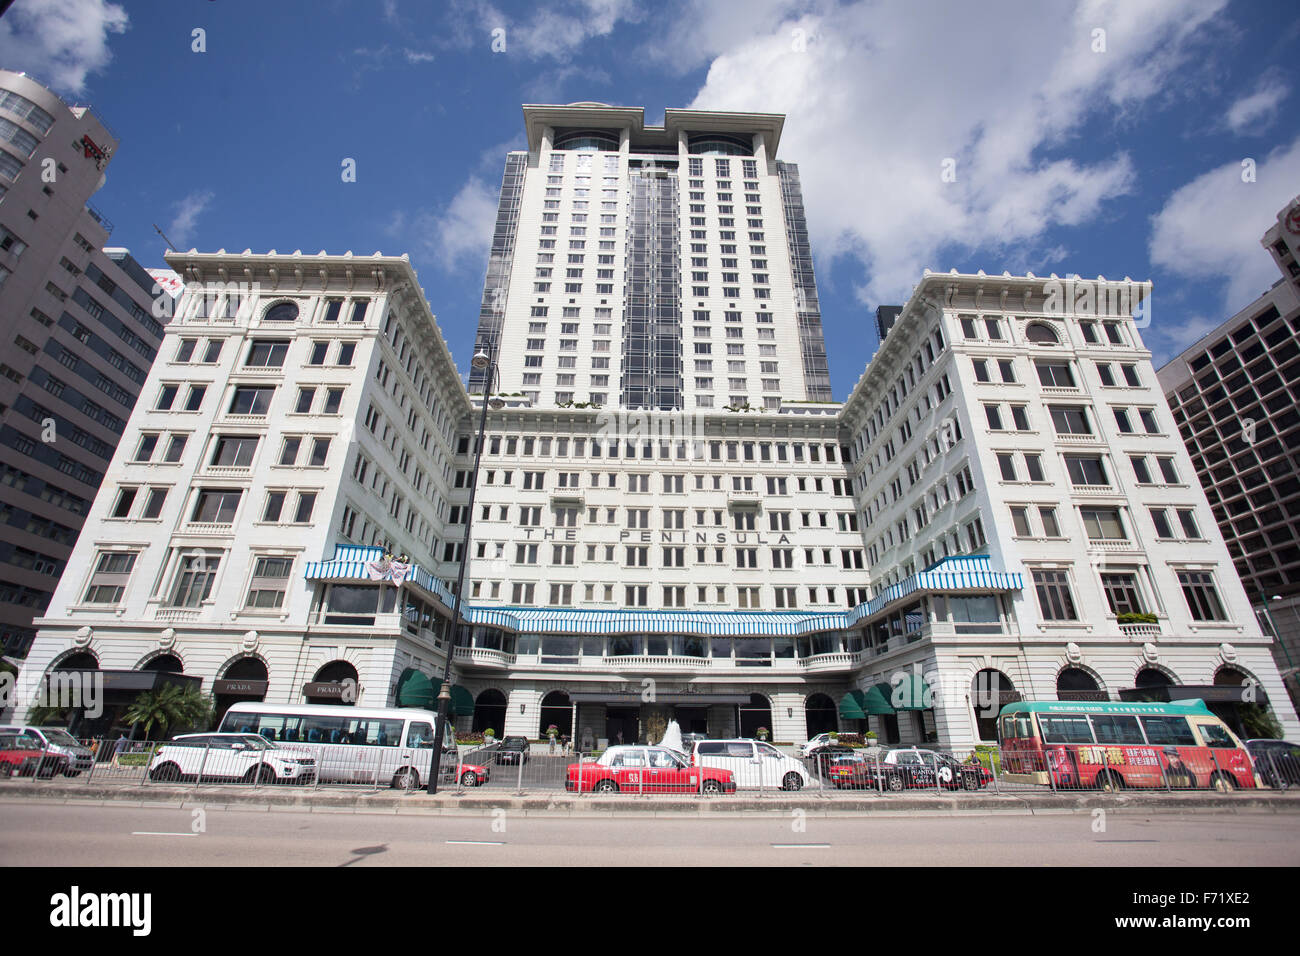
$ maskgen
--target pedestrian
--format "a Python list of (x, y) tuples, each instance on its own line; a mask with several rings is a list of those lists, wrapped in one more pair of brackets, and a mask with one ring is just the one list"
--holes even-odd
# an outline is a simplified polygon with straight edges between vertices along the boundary
[(115, 743), (112, 760), (113, 766), (120, 766), (119, 759), (122, 753), (126, 750), (129, 745), (127, 735), (123, 732)]

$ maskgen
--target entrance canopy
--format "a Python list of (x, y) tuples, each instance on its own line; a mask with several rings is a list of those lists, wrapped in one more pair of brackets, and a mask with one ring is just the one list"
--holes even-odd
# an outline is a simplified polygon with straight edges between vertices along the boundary
[(887, 683), (877, 683), (863, 692), (862, 709), (867, 715), (878, 716), (885, 716), (894, 715), (896, 711), (891, 702), (893, 687)]
[(858, 720), (865, 719), (867, 714), (863, 705), (865, 701), (865, 695), (863, 691), (854, 689), (844, 695), (839, 704), (839, 716), (846, 720)]
[[(407, 668), (399, 678), (396, 696), (396, 703), (398, 707), (418, 708), (433, 711), (437, 711), (437, 700), (442, 684), (441, 678), (432, 678), (413, 668)], [(474, 715), (474, 700), (468, 690), (454, 684), (449, 691), (451, 699), (449, 713), (458, 716)]]

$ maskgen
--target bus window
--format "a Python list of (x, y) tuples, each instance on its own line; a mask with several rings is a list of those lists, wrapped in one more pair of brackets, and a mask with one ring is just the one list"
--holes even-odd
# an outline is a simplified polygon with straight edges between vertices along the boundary
[(257, 721), (258, 725), (255, 731), (268, 740), (275, 741), (291, 741), (301, 739), (300, 734), (301, 717), (263, 714), (259, 717), (252, 715), (248, 715), (252, 720)]
[(434, 733), (432, 725), (426, 722), (410, 722), (408, 729), (407, 747), (432, 748)]
[(1094, 743), (1087, 717), (1082, 715), (1059, 715), (1047, 716), (1040, 713), (1039, 720), (1044, 742), (1049, 743)]
[(1195, 746), (1196, 741), (1185, 717), (1179, 716), (1145, 716), (1140, 719), (1149, 744)]
[(385, 720), (371, 721), (371, 728), (374, 735), (372, 740), (373, 744), (380, 746), (396, 747), (400, 745), (403, 726), (403, 720)]
[(1032, 720), (1032, 715), (1028, 713), (1015, 716), (1015, 731), (1013, 736), (1025, 739), (1030, 739), (1037, 736), (1034, 730)]
[(1015, 717), (1012, 715), (1007, 715), (1001, 718), (1000, 725), (1000, 736), (1003, 741), (1010, 739), (1016, 736), (1015, 731)]
[(1230, 748), (1235, 749), (1237, 745), (1224, 727), (1218, 724), (1204, 723), (1197, 723), (1197, 727), (1206, 746), (1213, 748)]
[(1093, 715), (1091, 719), (1097, 743), (1132, 744), (1141, 744), (1145, 742), (1136, 716), (1128, 715)]
[(307, 716), (302, 719), (300, 728), (301, 740), (310, 743), (325, 743), (336, 742), (341, 737), (343, 728), (342, 718), (314, 716)]

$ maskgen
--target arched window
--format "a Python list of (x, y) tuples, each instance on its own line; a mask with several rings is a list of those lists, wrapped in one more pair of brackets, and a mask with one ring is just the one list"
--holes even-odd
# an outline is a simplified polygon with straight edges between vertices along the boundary
[(51, 669), (54, 671), (99, 670), (98, 661), (92, 653), (84, 651), (71, 654)]
[(306, 694), (306, 702), (310, 704), (355, 705), (359, 683), (359, 676), (355, 667), (347, 661), (335, 660), (324, 665), (316, 672), (312, 684), (326, 684), (347, 685), (350, 681), (352, 693), (346, 694), (347, 686), (340, 688), (341, 692), (310, 694)]
[(262, 321), (283, 321), (287, 322), (296, 320), (299, 314), (299, 309), (298, 305), (292, 302), (280, 302), (270, 307), (266, 312)]
[(1103, 701), (1108, 699), (1106, 692), (1101, 689), (1096, 680), (1088, 671), (1078, 667), (1066, 667), (1058, 675), (1056, 684), (1058, 701)]
[(183, 672), (183, 665), (179, 658), (171, 654), (162, 654), (150, 660), (141, 666), (140, 670), (147, 671), (179, 674)]
[(808, 738), (810, 739), (820, 733), (836, 730), (838, 726), (837, 717), (837, 709), (833, 700), (827, 695), (818, 693), (810, 695), (805, 701), (805, 712)]
[(476, 698), (472, 726), (472, 731), (481, 732), (487, 729), (493, 729), (495, 736), (499, 739), (503, 736), (507, 707), (507, 699), (500, 690), (488, 689), (481, 692)]
[(1003, 706), (1020, 700), (1021, 696), (1016, 690), (1012, 681), (1001, 670), (991, 669), (984, 669), (977, 672), (972, 682), (971, 691), (971, 701), (974, 712), (978, 740), (994, 741), (998, 738), (996, 726), (998, 714)]
[(1059, 338), (1055, 330), (1048, 325), (1040, 322), (1033, 322), (1026, 326), (1026, 337), (1028, 341), (1036, 344), (1053, 345), (1059, 344)]
[(760, 727), (769, 731), (769, 736), (772, 729), (772, 715), (770, 701), (763, 694), (751, 694), (749, 704), (742, 704), (739, 709), (740, 727), (740, 737), (755, 738)]
[(539, 731), (538, 736), (544, 739), (547, 735), (547, 730), (552, 724), (556, 726), (560, 735), (567, 735), (572, 737), (572, 710), (569, 695), (564, 691), (552, 691), (543, 697), (540, 708)]

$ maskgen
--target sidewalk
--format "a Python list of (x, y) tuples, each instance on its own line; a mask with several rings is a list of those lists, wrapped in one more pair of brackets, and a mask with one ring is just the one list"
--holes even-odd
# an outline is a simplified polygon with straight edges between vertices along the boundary
[(557, 815), (789, 813), (796, 808), (812, 815), (860, 815), (925, 812), (954, 815), (999, 812), (1026, 814), (1084, 811), (1095, 809), (1152, 811), (1169, 810), (1234, 809), (1280, 813), (1300, 813), (1300, 792), (1219, 793), (1215, 792), (1027, 793), (1005, 794), (955, 792), (942, 794), (920, 793), (887, 794), (749, 793), (711, 797), (664, 795), (576, 795), (557, 791), (509, 792), (470, 791), (460, 794), (450, 791), (430, 797), (423, 791), (405, 792), (352, 788), (309, 790), (278, 786), (136, 786), (7, 780), (0, 784), (0, 800), (29, 799), (59, 803), (181, 807), (237, 807), (252, 810), (313, 812), (474, 814), (506, 809), (526, 814)]

